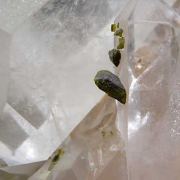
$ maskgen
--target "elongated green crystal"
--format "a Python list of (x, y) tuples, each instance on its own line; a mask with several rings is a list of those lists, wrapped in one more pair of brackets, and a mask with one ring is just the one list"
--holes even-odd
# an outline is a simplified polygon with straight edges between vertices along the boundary
[(95, 83), (99, 89), (100, 89), (106, 93), (111, 97), (115, 98), (116, 99), (123, 104), (127, 103), (126, 102), (126, 91), (123, 85), (118, 77), (112, 73), (106, 70), (100, 70), (96, 75), (94, 79)]
[(121, 52), (117, 49), (114, 49), (110, 50), (108, 54), (109, 54), (109, 57), (112, 62), (115, 66), (118, 66), (120, 64), (121, 56)]
[(57, 164), (60, 159), (61, 159), (65, 152), (61, 147), (60, 149), (59, 149), (55, 152), (50, 164), (48, 168), (49, 171), (51, 171), (53, 167)]
[(63, 149), (59, 149), (55, 155), (52, 160), (52, 162), (57, 162), (64, 154), (65, 153)]

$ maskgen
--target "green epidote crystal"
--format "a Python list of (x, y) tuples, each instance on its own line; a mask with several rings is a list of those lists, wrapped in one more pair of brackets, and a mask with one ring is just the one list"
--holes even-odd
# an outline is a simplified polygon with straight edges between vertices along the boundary
[(117, 47), (117, 49), (124, 49), (125, 43), (125, 38), (124, 37), (120, 37), (119, 39), (119, 43)]
[(61, 148), (59, 149), (55, 152), (55, 153), (54, 157), (52, 159), (50, 164), (48, 168), (48, 169), (50, 172), (53, 168), (62, 157), (64, 155), (65, 151)]
[(63, 149), (59, 149), (55, 155), (52, 160), (52, 162), (56, 162), (64, 155), (65, 151)]
[(117, 28), (117, 25), (115, 24), (111, 24), (111, 32), (115, 32)]
[(57, 162), (59, 160), (60, 156), (59, 154), (58, 154), (54, 156), (52, 160), (52, 162)]
[(99, 89), (100, 89), (106, 93), (111, 97), (115, 98), (116, 99), (123, 104), (127, 103), (126, 102), (126, 93), (125, 89), (120, 80), (117, 76), (110, 72), (106, 70), (100, 70), (96, 75), (94, 79), (95, 83)]
[(115, 66), (118, 66), (120, 64), (121, 56), (121, 52), (120, 51), (116, 49), (111, 49), (113, 50), (110, 50), (108, 54), (109, 54), (109, 57), (112, 62)]
[(123, 29), (121, 28), (117, 30), (116, 30), (114, 34), (115, 36), (119, 36), (122, 37), (123, 33)]

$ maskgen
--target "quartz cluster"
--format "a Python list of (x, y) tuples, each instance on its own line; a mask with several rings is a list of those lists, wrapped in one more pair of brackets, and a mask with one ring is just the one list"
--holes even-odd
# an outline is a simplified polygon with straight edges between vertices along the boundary
[[(109, 0), (16, 0), (0, 0), (0, 81), (1, 85), (0, 102), (0, 180), (12, 179), (25, 180), (125, 180), (180, 180), (180, 174), (180, 91), (180, 57), (179, 53), (180, 43), (180, 4), (179, 0), (175, 2), (167, 0), (168, 4), (162, 0), (131, 0), (127, 1)], [(94, 87), (93, 78), (96, 71), (103, 68), (108, 69), (113, 65), (108, 61), (108, 50), (114, 45), (108, 22), (115, 16), (123, 2), (128, 2), (114, 22), (119, 23), (123, 30), (126, 41), (124, 48), (121, 52), (121, 62), (119, 66), (114, 68), (116, 74), (121, 80), (127, 91), (127, 101), (124, 105), (105, 95), (98, 104), (97, 102), (102, 94)], [(118, 45), (118, 40), (115, 36), (114, 46)], [(87, 115), (87, 110), (92, 109)]]

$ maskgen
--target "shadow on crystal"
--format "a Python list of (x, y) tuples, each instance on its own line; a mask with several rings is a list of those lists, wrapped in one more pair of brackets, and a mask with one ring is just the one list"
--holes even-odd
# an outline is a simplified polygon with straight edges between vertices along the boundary
[(10, 148), (13, 152), (16, 149), (26, 140), (28, 136), (26, 132), (21, 128), (13, 118), (13, 117), (10, 113), (6, 112), (3, 112), (2, 117), (0, 119), (0, 141), (1, 141), (5, 144), (6, 144), (8, 148)]
[(20, 99), (19, 98), (18, 100), (16, 96), (12, 96), (8, 98), (8, 101), (11, 106), (25, 119), (33, 126), (38, 129), (45, 121), (47, 117), (45, 113), (46, 111), (47, 110), (42, 111), (44, 110), (40, 109), (40, 105), (31, 99), (25, 94), (24, 93)]

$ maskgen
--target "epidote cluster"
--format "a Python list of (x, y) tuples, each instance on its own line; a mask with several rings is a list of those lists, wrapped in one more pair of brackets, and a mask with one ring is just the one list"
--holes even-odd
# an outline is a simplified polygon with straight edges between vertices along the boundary
[[(98, 71), (94, 79), (95, 83), (99, 89), (100, 89), (106, 93), (110, 96), (116, 99), (123, 104), (127, 103), (126, 102), (126, 93), (125, 89), (118, 76), (117, 76), (111, 72), (106, 70), (100, 70), (102, 71)], [(119, 23), (117, 24), (112, 24), (111, 26), (111, 30), (114, 34), (115, 37), (116, 35), (118, 39), (118, 43), (117, 47), (109, 51), (109, 58), (111, 61), (116, 67), (119, 66), (121, 59), (121, 52), (120, 50), (124, 49), (125, 42), (125, 38), (123, 35), (123, 30), (124, 29), (120, 28)]]

